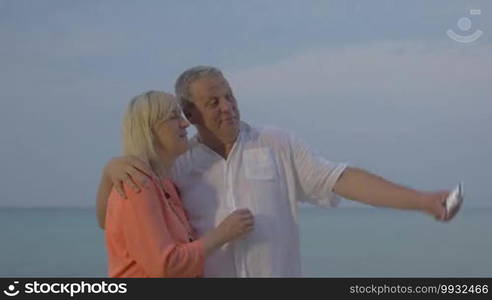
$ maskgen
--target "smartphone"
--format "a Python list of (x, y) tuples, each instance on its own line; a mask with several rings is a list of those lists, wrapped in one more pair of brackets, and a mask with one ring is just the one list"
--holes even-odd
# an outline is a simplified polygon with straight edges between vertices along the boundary
[(461, 181), (451, 192), (448, 196), (445, 202), (445, 206), (447, 215), (448, 215), (453, 211), (454, 211), (456, 207), (460, 205), (463, 201), (464, 193), (463, 188), (463, 184)]

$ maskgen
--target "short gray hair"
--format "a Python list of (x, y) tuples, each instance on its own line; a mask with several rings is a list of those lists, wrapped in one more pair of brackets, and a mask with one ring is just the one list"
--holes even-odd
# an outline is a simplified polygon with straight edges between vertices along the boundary
[(176, 96), (180, 104), (183, 109), (188, 105), (192, 103), (190, 87), (192, 83), (199, 79), (211, 76), (216, 77), (220, 77), (224, 78), (222, 72), (217, 68), (209, 66), (196, 66), (186, 70), (180, 75), (176, 81), (175, 86), (175, 90)]

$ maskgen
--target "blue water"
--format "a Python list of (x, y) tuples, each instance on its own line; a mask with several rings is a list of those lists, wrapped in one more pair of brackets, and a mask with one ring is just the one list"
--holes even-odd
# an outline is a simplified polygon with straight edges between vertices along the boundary
[[(447, 277), (492, 277), (492, 209), (463, 209), (451, 223), (443, 224), (419, 213), (370, 208), (351, 208), (323, 209), (303, 206), (300, 210), (301, 247), (304, 277)], [(103, 232), (97, 227), (94, 210), (90, 209), (56, 208), (35, 209), (5, 208), (0, 210), (0, 277), (106, 277), (106, 257)]]

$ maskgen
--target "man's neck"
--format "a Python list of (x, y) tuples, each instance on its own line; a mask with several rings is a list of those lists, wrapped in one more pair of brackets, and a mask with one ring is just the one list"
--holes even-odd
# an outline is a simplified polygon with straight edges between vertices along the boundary
[(205, 130), (198, 130), (198, 138), (200, 142), (204, 144), (226, 160), (233, 147), (236, 140), (239, 135), (239, 132), (236, 136), (234, 140), (225, 141)]

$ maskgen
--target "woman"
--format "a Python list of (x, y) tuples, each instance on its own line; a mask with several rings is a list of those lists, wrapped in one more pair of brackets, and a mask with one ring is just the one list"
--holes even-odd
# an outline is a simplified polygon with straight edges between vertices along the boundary
[(133, 155), (141, 158), (149, 163), (153, 173), (144, 173), (151, 182), (150, 188), (143, 189), (138, 193), (124, 185), (127, 198), (123, 198), (113, 189), (108, 200), (105, 235), (108, 255), (110, 277), (200, 277), (202, 273), (205, 257), (227, 242), (251, 231), (253, 227), (253, 217), (248, 210), (237, 210), (224, 219), (217, 228), (197, 239), (189, 223), (176, 188), (167, 175), (176, 158), (187, 150), (188, 144), (186, 129), (190, 124), (183, 118), (175, 98), (170, 94), (156, 91), (151, 91), (134, 98), (130, 103), (123, 121), (123, 155)]

